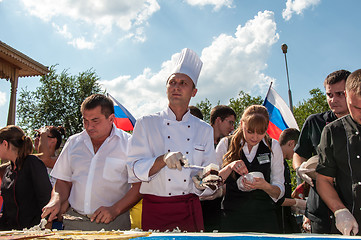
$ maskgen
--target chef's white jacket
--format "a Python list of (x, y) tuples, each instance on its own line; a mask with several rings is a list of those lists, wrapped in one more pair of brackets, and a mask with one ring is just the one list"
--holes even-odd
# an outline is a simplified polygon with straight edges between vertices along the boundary
[(67, 141), (51, 173), (51, 176), (65, 181), (72, 182), (72, 186), (69, 198), (70, 205), (78, 212), (82, 214), (93, 214), (100, 206), (111, 206), (124, 197), (129, 190), (131, 186), (128, 182), (127, 157), (127, 151), (130, 134), (116, 128), (114, 124), (110, 135), (103, 143), (96, 153), (94, 153), (93, 145), (89, 136), (85, 130), (70, 137)]
[(130, 142), (128, 157), (129, 180), (131, 183), (138, 182), (142, 182), (140, 190), (140, 193), (166, 197), (183, 195), (193, 193), (202, 196), (210, 195), (214, 192), (208, 188), (204, 191), (197, 190), (191, 178), (200, 170), (182, 168), (182, 170), (170, 169), (166, 166), (157, 173), (149, 177), (149, 172), (157, 157), (168, 152), (180, 152), (188, 159), (190, 164), (205, 166), (216, 162), (213, 139), (213, 129), (210, 125), (199, 119), (191, 115), (189, 111), (184, 115), (181, 121), (177, 121), (175, 115), (169, 107), (166, 110), (152, 115), (145, 116), (137, 120)]

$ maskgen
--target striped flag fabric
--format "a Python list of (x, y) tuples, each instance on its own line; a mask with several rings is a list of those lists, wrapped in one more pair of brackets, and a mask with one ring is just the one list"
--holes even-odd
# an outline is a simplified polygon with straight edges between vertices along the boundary
[(268, 92), (263, 105), (267, 108), (268, 112), (269, 112), (270, 120), (267, 132), (269, 136), (277, 140), (279, 139), (281, 132), (287, 128), (295, 128), (299, 130), (297, 123), (291, 111), (285, 102), (281, 97), (272, 87), (272, 82)]
[(136, 120), (128, 110), (113, 97), (108, 93), (107, 92), (107, 96), (113, 101), (114, 105), (114, 110), (115, 118), (114, 123), (116, 126), (116, 127), (125, 131), (133, 131)]

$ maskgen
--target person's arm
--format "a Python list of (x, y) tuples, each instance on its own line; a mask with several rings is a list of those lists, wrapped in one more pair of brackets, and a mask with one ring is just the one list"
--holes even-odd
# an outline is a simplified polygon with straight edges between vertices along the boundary
[(318, 193), (326, 204), (330, 209), (333, 212), (340, 209), (345, 208), (345, 206), (340, 199), (333, 185), (334, 179), (333, 177), (326, 176), (321, 174), (317, 174), (316, 184), (316, 188)]
[(219, 171), (219, 175), (223, 180), (224, 181), (228, 178), (230, 174), (234, 171), (240, 175), (244, 175), (248, 173), (248, 170), (246, 166), (243, 161), (244, 160), (237, 160), (230, 163)]
[(104, 223), (106, 224), (114, 220), (116, 217), (125, 212), (135, 205), (142, 197), (139, 191), (141, 183), (139, 181), (138, 183), (134, 183), (131, 188), (124, 197), (117, 202), (113, 205), (109, 207), (105, 207), (103, 206), (97, 209), (94, 213), (91, 218), (91, 221), (95, 221), (98, 223)]
[(257, 178), (254, 178), (253, 182), (245, 180), (244, 178), (243, 185), (246, 189), (252, 190), (255, 189), (259, 189), (265, 191), (270, 197), (274, 199), (278, 199), (279, 198), (281, 193), (281, 189), (277, 186), (269, 183), (264, 179), (255, 177)]
[(155, 161), (149, 172), (149, 177), (159, 172), (162, 168), (166, 166), (166, 164), (164, 160), (162, 159), (164, 159), (164, 155), (160, 155), (162, 156), (158, 156)]
[(307, 159), (303, 157), (302, 158), (299, 154), (295, 153), (294, 152), (292, 163), (293, 168), (296, 172), (297, 167), (298, 169), (302, 163), (307, 161)]
[(51, 221), (57, 218), (57, 214), (58, 214), (61, 208), (61, 205), (67, 201), (69, 197), (71, 188), (73, 183), (57, 179), (51, 194), (51, 198), (49, 202), (43, 209), (43, 211), (41, 217), (44, 218), (49, 215), (48, 221)]

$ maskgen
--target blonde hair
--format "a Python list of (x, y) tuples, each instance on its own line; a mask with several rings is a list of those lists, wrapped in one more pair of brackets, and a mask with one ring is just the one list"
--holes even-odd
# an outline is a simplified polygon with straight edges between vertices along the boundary
[[(223, 158), (223, 166), (227, 166), (231, 162), (241, 159), (241, 152), (244, 145), (246, 141), (245, 141), (242, 123), (246, 125), (249, 131), (258, 133), (259, 134), (264, 134), (267, 130), (269, 122), (269, 115), (267, 110), (264, 106), (260, 105), (252, 105), (245, 109), (241, 119), (242, 125), (241, 123), (229, 141), (231, 141), (227, 152)], [(271, 150), (269, 143), (271, 139), (266, 133), (265, 139), (268, 147)]]
[(14, 147), (17, 151), (18, 155), (16, 161), (17, 167), (20, 169), (22, 166), (25, 158), (33, 152), (33, 144), (31, 138), (25, 135), (25, 134), (21, 128), (17, 126), (11, 125), (6, 126), (0, 129), (0, 142), (1, 144), (4, 140), (6, 141)]

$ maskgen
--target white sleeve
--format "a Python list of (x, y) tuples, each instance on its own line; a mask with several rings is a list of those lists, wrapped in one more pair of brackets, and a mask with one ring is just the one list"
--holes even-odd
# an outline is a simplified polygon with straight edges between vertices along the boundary
[(216, 159), (221, 169), (223, 162), (223, 156), (227, 153), (228, 149), (228, 137), (225, 137), (221, 139), (216, 148)]
[(70, 160), (69, 155), (69, 151), (71, 147), (71, 143), (73, 138), (70, 137), (66, 142), (54, 166), (50, 174), (54, 178), (70, 182), (72, 181), (72, 172)]
[(281, 198), (282, 198), (285, 192), (284, 181), (284, 166), (283, 161), (284, 161), (283, 157), (283, 153), (278, 141), (277, 141), (273, 139), (272, 142), (272, 152), (271, 169), (270, 184), (278, 187), (281, 191), (279, 196), (277, 199), (273, 198), (272, 198), (274, 202), (276, 202)]
[(148, 138), (146, 133), (146, 129), (143, 125), (143, 120), (138, 120), (135, 126), (132, 137), (130, 138), (127, 163), (128, 167), (128, 182), (133, 183), (143, 181), (150, 181), (156, 174), (149, 178), (149, 172), (155, 161), (156, 157), (151, 152), (150, 147), (148, 142)]

